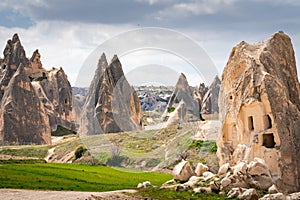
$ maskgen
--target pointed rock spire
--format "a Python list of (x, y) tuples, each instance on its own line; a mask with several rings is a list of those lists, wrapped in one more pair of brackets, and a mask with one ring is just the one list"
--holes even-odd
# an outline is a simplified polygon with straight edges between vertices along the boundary
[(20, 65), (10, 81), (4, 94), (3, 99), (1, 103), (0, 116), (0, 139), (2, 139), (1, 143), (9, 145), (12, 144), (46, 144), (44, 143), (51, 144), (51, 134), (50, 129), (49, 120), (43, 106), (35, 92), (35, 91), (28, 77), (25, 72), (24, 67), (21, 63)]

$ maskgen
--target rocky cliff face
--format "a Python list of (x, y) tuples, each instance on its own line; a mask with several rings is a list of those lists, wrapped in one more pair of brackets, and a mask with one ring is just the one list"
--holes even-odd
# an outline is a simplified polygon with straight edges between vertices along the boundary
[(168, 116), (172, 113), (170, 111), (174, 110), (178, 106), (181, 101), (184, 103), (187, 117), (182, 117), (187, 120), (194, 119), (200, 119), (200, 108), (198, 101), (194, 99), (193, 92), (192, 88), (190, 87), (184, 74), (182, 73), (181, 73), (175, 87), (173, 94), (172, 94), (168, 103), (166, 111), (165, 111), (163, 117)]
[(36, 94), (34, 89), (28, 77), (25, 72), (22, 64), (20, 64), (17, 71), (10, 80), (6, 90), (2, 99), (0, 111), (0, 141), (4, 144), (45, 144), (43, 143), (51, 144), (51, 139), (49, 121), (43, 105)]
[(219, 108), (218, 104), (219, 92), (221, 84), (221, 82), (218, 76), (216, 76), (208, 89), (202, 99), (201, 113), (204, 114), (210, 114), (219, 113)]
[(100, 60), (94, 77), (90, 87), (86, 101), (84, 106), (80, 129), (80, 135), (88, 135), (100, 133), (109, 133), (136, 130), (142, 128), (141, 118), (142, 114), (140, 103), (137, 95), (134, 89), (129, 84), (124, 75), (121, 64), (117, 56), (115, 55), (108, 67), (105, 55), (103, 54)]
[(282, 32), (278, 32), (266, 41), (255, 45), (242, 42), (233, 48), (230, 56), (222, 75), (222, 83), (220, 91), (219, 103), (220, 109), (220, 118), (223, 123), (222, 130), (218, 143), (218, 156), (221, 164), (228, 162), (232, 165), (242, 161), (247, 162), (253, 161), (255, 157), (257, 157), (265, 160), (279, 189), (285, 191), (300, 191), (300, 162), (299, 158), (300, 152), (299, 135), (300, 125), (300, 93), (293, 47), (290, 38)]

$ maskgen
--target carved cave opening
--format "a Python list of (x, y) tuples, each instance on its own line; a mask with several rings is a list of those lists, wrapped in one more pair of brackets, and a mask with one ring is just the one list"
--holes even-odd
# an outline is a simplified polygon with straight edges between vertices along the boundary
[(267, 114), (265, 118), (266, 124), (266, 129), (268, 129), (272, 128), (272, 121), (270, 116), (268, 115)]
[(249, 131), (253, 131), (254, 129), (254, 125), (253, 116), (249, 116), (248, 119), (248, 127)]
[(263, 134), (263, 146), (267, 148), (274, 148), (276, 144), (275, 142), (273, 133), (266, 133), (268, 134)]

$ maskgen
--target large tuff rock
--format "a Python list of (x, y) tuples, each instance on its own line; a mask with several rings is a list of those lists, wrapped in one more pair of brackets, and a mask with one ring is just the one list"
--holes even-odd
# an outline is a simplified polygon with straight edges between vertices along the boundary
[[(201, 113), (204, 114), (210, 114), (219, 113), (219, 108), (218, 104), (219, 92), (221, 84), (221, 82), (218, 76), (216, 76), (208, 89), (202, 99), (201, 109)], [(200, 88), (199, 89), (200, 91)]]
[(299, 135), (300, 125), (300, 92), (293, 47), (290, 38), (282, 32), (278, 32), (266, 41), (261, 43), (252, 45), (245, 42), (242, 42), (233, 48), (230, 56), (222, 75), (222, 81), (219, 100), (220, 114), (221, 121), (223, 122), (221, 134), (218, 142), (218, 156), (220, 160), (220, 165), (227, 162), (233, 165), (241, 161), (248, 162), (253, 161), (255, 157), (263, 159), (270, 170), (272, 175), (275, 180), (279, 190), (291, 192), (300, 190), (300, 162), (299, 158), (300, 152)]
[(49, 121), (43, 105), (36, 94), (34, 89), (28, 77), (25, 72), (22, 64), (20, 64), (16, 73), (15, 72), (9, 83), (2, 99), (0, 113), (0, 140), (2, 144), (45, 144), (43, 143), (51, 144), (51, 136), (49, 127)]
[(163, 117), (169, 116), (175, 108), (179, 106), (180, 102), (183, 102), (186, 110), (186, 121), (196, 119), (201, 119), (200, 113), (200, 109), (198, 101), (194, 99), (193, 92), (192, 88), (189, 85), (185, 75), (181, 73), (175, 87), (174, 91), (171, 96), (166, 109), (163, 115)]
[(99, 61), (99, 62), (93, 81), (92, 81), (84, 107), (80, 130), (80, 135), (88, 135), (100, 133), (108, 133), (137, 130), (142, 128), (141, 118), (142, 114), (140, 103), (137, 95), (134, 89), (129, 84), (124, 75), (120, 61), (116, 55), (113, 58), (110, 64), (106, 67), (107, 63), (104, 53)]
[(53, 68), (51, 70), (46, 72), (41, 78), (41, 80), (33, 81), (32, 83), (41, 101), (44, 105), (49, 118), (51, 129), (53, 131), (57, 130), (58, 125), (62, 126), (66, 128), (74, 130), (75, 126), (73, 122), (72, 109), (73, 95), (71, 86), (65, 73), (62, 68), (59, 69)]

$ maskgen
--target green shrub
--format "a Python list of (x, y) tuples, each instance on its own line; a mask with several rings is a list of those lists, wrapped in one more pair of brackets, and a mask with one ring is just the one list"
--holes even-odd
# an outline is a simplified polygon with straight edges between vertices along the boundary
[(170, 113), (174, 111), (175, 109), (175, 107), (168, 107), (168, 113)]
[(216, 153), (218, 148), (217, 147), (216, 143), (214, 143), (211, 147), (211, 151), (212, 153)]
[(75, 160), (81, 158), (83, 155), (87, 150), (85, 147), (81, 146), (77, 148), (74, 154), (75, 154)]

